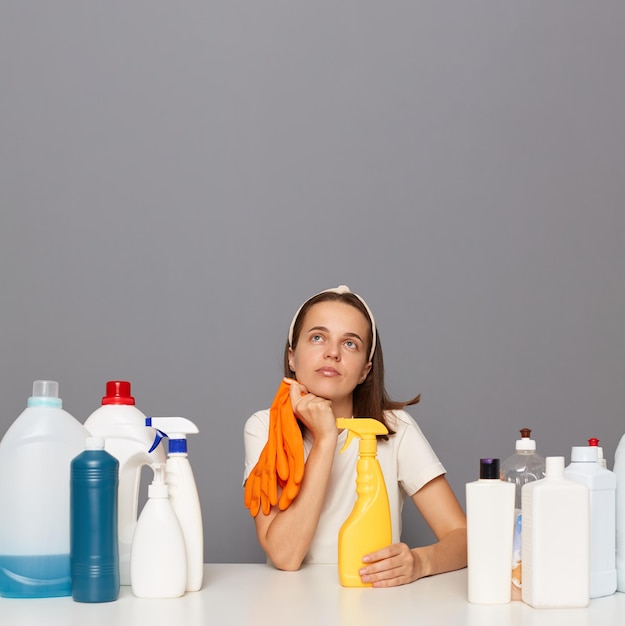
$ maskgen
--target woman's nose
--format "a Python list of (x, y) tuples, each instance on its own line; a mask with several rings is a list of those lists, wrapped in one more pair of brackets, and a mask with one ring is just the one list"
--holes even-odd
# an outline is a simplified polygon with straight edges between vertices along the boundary
[(326, 349), (326, 356), (335, 360), (340, 360), (340, 350), (338, 344), (333, 342), (329, 342)]

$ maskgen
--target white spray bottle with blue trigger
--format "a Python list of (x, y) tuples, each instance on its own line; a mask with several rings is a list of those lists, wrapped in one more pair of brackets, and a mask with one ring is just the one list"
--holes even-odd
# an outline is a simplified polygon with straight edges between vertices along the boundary
[(187, 442), (187, 434), (198, 434), (199, 428), (191, 421), (182, 417), (147, 417), (145, 425), (156, 428), (158, 435), (151, 449), (157, 447), (164, 436), (169, 439), (165, 474), (169, 492), (169, 498), (179, 520), (185, 540), (187, 556), (187, 591), (196, 591), (201, 589), (203, 580), (203, 528), (201, 508), (197, 487), (188, 457)]

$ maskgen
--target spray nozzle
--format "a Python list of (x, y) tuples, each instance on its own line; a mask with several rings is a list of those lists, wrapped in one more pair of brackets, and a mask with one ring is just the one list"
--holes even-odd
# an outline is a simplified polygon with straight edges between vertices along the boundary
[(388, 434), (388, 429), (379, 421), (372, 418), (359, 418), (353, 419), (341, 418), (337, 418), (336, 423), (337, 428), (344, 429), (348, 431), (347, 439), (340, 452), (343, 453), (350, 444), (354, 437), (358, 437), (361, 439), (360, 450), (363, 451), (363, 445), (367, 442), (373, 442), (373, 447), (369, 443), (368, 448), (375, 451), (377, 444), (377, 435), (381, 435)]
[(155, 439), (149, 451), (152, 452), (159, 444), (164, 437), (169, 438), (169, 453), (187, 453), (186, 438), (187, 434), (195, 434), (199, 433), (199, 429), (193, 422), (186, 418), (182, 417), (147, 417), (145, 421), (146, 425), (155, 428), (156, 432)]

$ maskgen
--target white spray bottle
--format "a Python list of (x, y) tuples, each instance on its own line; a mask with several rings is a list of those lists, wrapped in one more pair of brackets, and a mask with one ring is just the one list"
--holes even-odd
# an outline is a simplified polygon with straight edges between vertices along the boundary
[(157, 434), (155, 429), (146, 427), (145, 421), (146, 417), (135, 405), (135, 399), (131, 395), (131, 384), (126, 381), (108, 381), (106, 385), (106, 394), (102, 399), (102, 406), (93, 412), (87, 419), (84, 425), (92, 436), (103, 437), (105, 441), (105, 450), (117, 458), (119, 463), (118, 514), (118, 526), (120, 585), (130, 585), (130, 550), (137, 521), (142, 466), (165, 462), (165, 454), (161, 446), (149, 452)]
[(194, 422), (182, 417), (146, 417), (146, 425), (153, 427), (169, 439), (166, 467), (166, 479), (169, 489), (169, 497), (181, 525), (186, 545), (187, 561), (187, 591), (197, 591), (202, 587), (203, 575), (203, 529), (201, 508), (197, 487), (188, 457), (186, 435), (200, 432)]
[(165, 480), (165, 464), (153, 464), (154, 480), (148, 488), (148, 499), (138, 519), (132, 543), (130, 558), (130, 572), (132, 593), (141, 598), (176, 598), (184, 595), (186, 587), (186, 574), (187, 568), (185, 543), (180, 523), (169, 499), (168, 486)]

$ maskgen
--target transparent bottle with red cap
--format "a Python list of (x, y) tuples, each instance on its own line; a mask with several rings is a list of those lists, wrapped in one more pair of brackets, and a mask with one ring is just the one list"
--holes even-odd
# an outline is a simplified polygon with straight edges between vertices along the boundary
[(131, 393), (131, 385), (129, 381), (114, 380), (106, 382), (106, 394), (102, 399), (102, 405), (91, 414), (85, 422), (85, 426), (92, 436), (104, 438), (105, 450), (114, 456), (119, 462), (118, 517), (120, 585), (130, 585), (130, 551), (137, 521), (142, 468), (157, 463), (164, 463), (166, 459), (162, 446), (157, 446), (154, 450), (150, 450), (157, 436), (156, 430), (152, 427), (146, 426), (146, 416), (135, 406), (135, 399)]
[(526, 484), (544, 478), (545, 474), (545, 459), (536, 452), (536, 441), (531, 438), (531, 429), (527, 428), (520, 429), (521, 438), (516, 441), (514, 454), (507, 458), (501, 465), (501, 479), (515, 485), (515, 510), (513, 540), (513, 550), (511, 558), (512, 576), (512, 585), (511, 596), (513, 600), (522, 600), (522, 530), (521, 497), (522, 487)]

